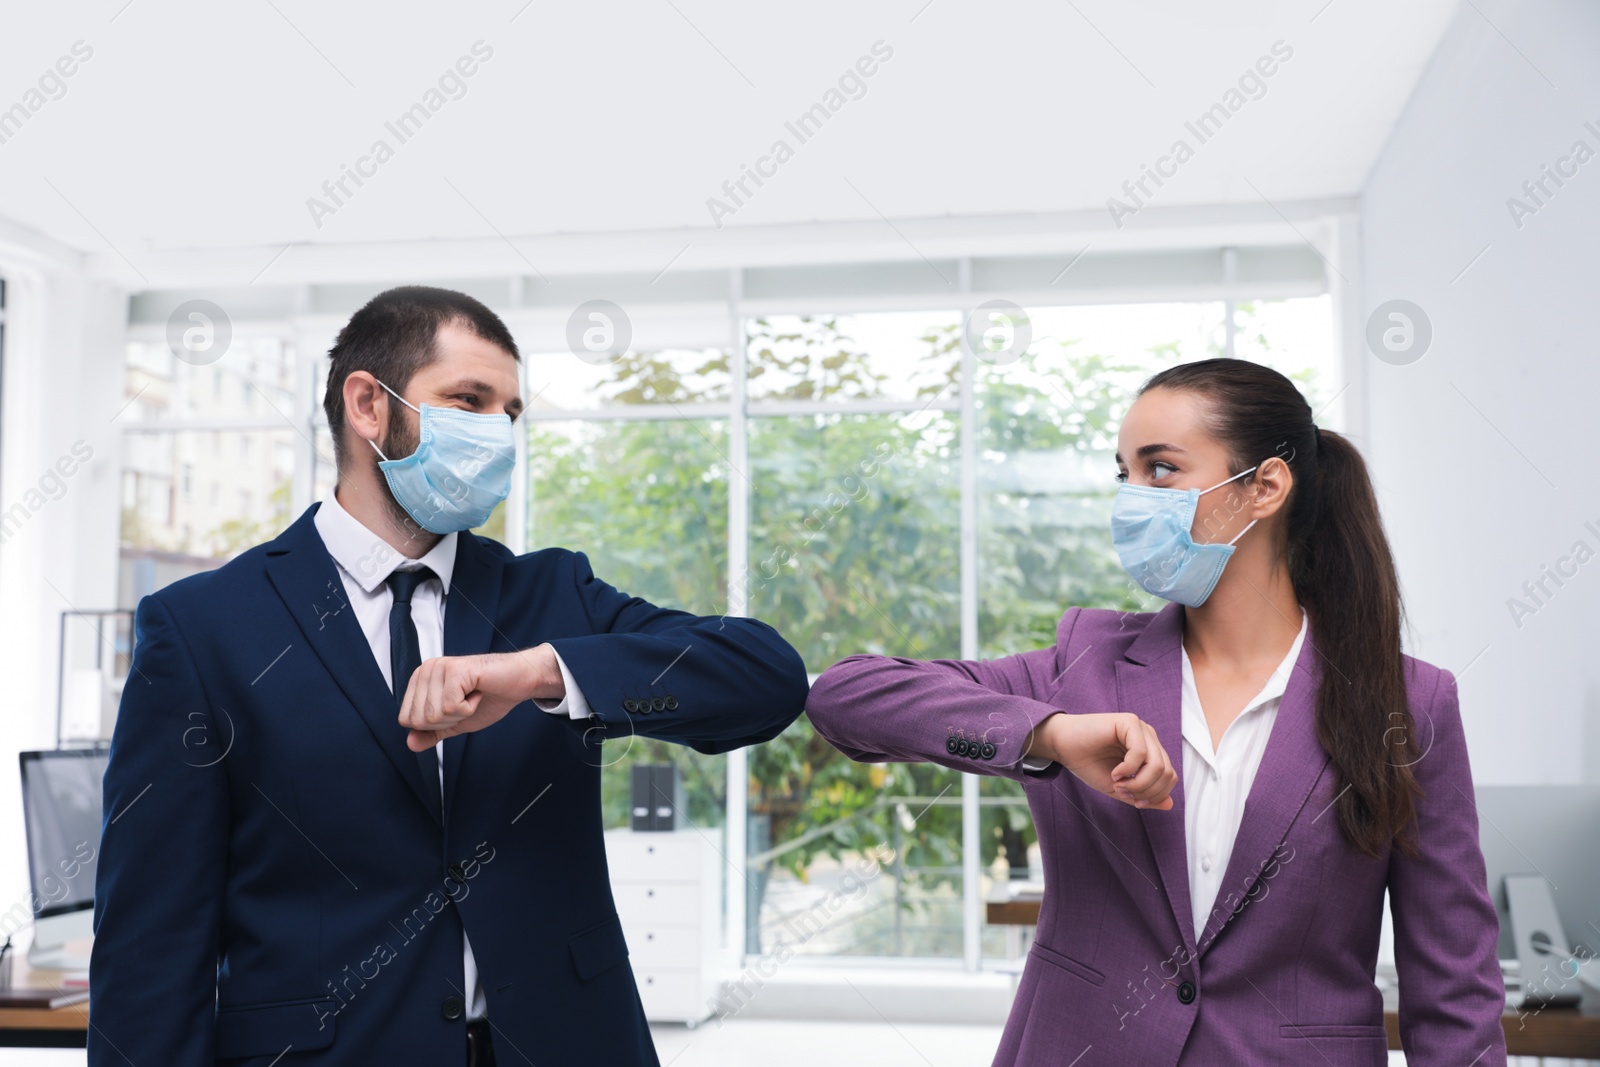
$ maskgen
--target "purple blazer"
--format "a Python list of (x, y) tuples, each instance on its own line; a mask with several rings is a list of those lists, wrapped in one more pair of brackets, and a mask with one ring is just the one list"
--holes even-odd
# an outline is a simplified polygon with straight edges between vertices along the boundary
[(1181, 773), (1181, 606), (1173, 604), (1152, 615), (1072, 608), (1061, 618), (1055, 647), (987, 661), (920, 661), (859, 654), (832, 666), (813, 685), (806, 709), (816, 730), (854, 761), (932, 762), (961, 771), (1004, 776), (1023, 783), (1041, 846), (1046, 886), (1036, 934), (995, 1059), (994, 1067), (1151, 1067), (1155, 1065), (1384, 1065), (1387, 1060), (1381, 993), (1374, 983), (1385, 888), (1393, 908), (1401, 1038), (1411, 1067), (1503, 1067), (1505, 994), (1496, 958), (1498, 922), (1488, 889), (1454, 677), (1448, 672), (1406, 656), (1407, 691), (1423, 757), (1413, 768), (1425, 793), (1418, 808), (1420, 858), (1363, 856), (1343, 841), (1334, 811), (1335, 771), (1312, 726), (1321, 661), (1308, 630), (1250, 793), (1216, 906), (1202, 931), (1193, 930), (1187, 875), (1183, 783), (1178, 781), (1171, 811), (1137, 810), (1091, 788), (1055, 763), (1037, 775), (1022, 770), (1022, 750), (1031, 729), (1051, 713), (1132, 712), (1152, 725)]

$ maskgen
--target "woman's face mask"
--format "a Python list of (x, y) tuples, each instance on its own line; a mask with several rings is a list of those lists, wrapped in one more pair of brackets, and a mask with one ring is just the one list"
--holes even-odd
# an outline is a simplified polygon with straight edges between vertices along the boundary
[(1229, 542), (1197, 544), (1190, 535), (1200, 497), (1258, 469), (1254, 466), (1207, 489), (1173, 489), (1122, 483), (1113, 505), (1111, 521), (1113, 544), (1125, 569), (1139, 586), (1152, 595), (1192, 607), (1201, 605), (1209, 597), (1234, 549), (1233, 544), (1256, 523), (1254, 519)]
[(410, 456), (390, 461), (373, 441), (368, 441), (383, 461), (378, 464), (397, 503), (424, 529), (439, 535), (481, 527), (498, 504), (508, 497), (515, 460), (515, 438), (510, 416), (503, 414), (482, 414), (451, 408), (438, 408), (426, 403), (418, 410), (380, 381), (379, 385), (420, 415), (419, 444)]

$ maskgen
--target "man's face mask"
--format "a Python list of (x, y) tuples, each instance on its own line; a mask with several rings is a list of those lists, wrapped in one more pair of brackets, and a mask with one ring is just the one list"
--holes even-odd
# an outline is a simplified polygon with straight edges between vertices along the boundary
[(399, 401), (420, 414), (419, 442), (410, 456), (393, 460), (386, 458), (375, 442), (368, 441), (383, 461), (378, 464), (397, 503), (424, 529), (439, 535), (480, 527), (509, 493), (515, 460), (515, 440), (511, 418), (505, 414), (482, 414), (451, 408), (438, 408), (425, 402), (419, 410), (380, 381), (381, 385)]

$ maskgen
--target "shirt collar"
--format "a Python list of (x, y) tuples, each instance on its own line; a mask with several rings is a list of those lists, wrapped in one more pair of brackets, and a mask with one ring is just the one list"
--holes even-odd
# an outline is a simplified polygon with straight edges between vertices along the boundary
[(368, 593), (374, 592), (396, 569), (412, 569), (418, 564), (428, 567), (439, 577), (444, 594), (448, 594), (456, 555), (457, 532), (452, 532), (443, 536), (436, 545), (418, 560), (409, 559), (368, 528), (341, 506), (334, 492), (330, 490), (313, 516), (315, 526), (332, 558)]

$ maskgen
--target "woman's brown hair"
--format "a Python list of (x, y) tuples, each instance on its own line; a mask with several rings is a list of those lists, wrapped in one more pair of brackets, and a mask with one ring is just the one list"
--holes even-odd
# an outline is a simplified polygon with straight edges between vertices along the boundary
[(1315, 733), (1338, 773), (1337, 819), (1345, 840), (1362, 852), (1376, 858), (1392, 843), (1411, 856), (1416, 852), (1411, 833), (1420, 788), (1410, 769), (1419, 756), (1407, 699), (1400, 633), (1402, 610), (1398, 579), (1365, 461), (1347, 437), (1315, 428), (1309, 404), (1289, 378), (1270, 368), (1241, 359), (1222, 358), (1186, 363), (1162, 371), (1145, 382), (1139, 393), (1159, 388), (1195, 393), (1207, 401), (1204, 419), (1211, 434), (1229, 450), (1229, 474), (1236, 474), (1275, 455), (1287, 462), (1294, 480), (1286, 507), (1287, 563), (1294, 592), (1308, 614), (1323, 672), (1315, 704)]

